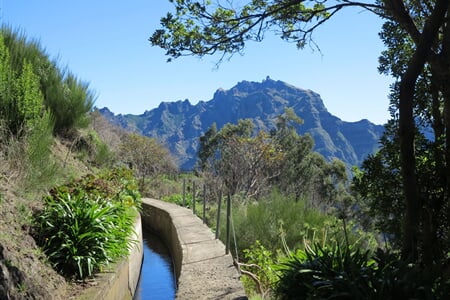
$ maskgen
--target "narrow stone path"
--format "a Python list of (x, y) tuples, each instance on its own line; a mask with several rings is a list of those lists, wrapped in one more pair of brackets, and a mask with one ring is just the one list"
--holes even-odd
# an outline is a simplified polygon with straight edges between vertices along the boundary
[(212, 231), (190, 210), (177, 205), (153, 199), (144, 198), (143, 203), (143, 210), (142, 214), (143, 226), (155, 232), (165, 240), (172, 252), (178, 277), (177, 299), (247, 299), (237, 271), (233, 264), (232, 255), (225, 255), (225, 246), (220, 240), (216, 240)]

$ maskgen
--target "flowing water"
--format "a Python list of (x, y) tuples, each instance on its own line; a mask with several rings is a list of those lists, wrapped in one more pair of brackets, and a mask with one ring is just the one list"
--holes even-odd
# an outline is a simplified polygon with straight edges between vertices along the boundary
[(144, 230), (143, 234), (144, 256), (140, 277), (134, 298), (134, 300), (171, 300), (175, 299), (176, 289), (176, 284), (173, 265), (168, 248), (164, 244), (157, 236)]

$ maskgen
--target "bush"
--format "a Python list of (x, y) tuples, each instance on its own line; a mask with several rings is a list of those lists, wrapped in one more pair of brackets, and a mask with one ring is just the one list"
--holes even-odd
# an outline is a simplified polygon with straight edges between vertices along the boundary
[(13, 69), (11, 55), (9, 50), (6, 46), (4, 40), (4, 34), (0, 30), (0, 119), (8, 131), (11, 135), (20, 136), (24, 129), (33, 127), (34, 123), (40, 119), (42, 115), (44, 98), (40, 89), (39, 82), (39, 77), (34, 73), (32, 64), (23, 58), (20, 66), (17, 66), (17, 70)]
[(289, 261), (281, 265), (280, 269), (281, 273), (280, 279), (276, 287), (276, 293), (280, 299), (367, 299), (367, 293), (370, 288), (367, 278), (371, 276), (371, 272), (374, 261), (369, 258), (369, 252), (352, 251), (348, 248), (342, 248), (338, 245), (332, 248), (325, 248), (317, 245), (312, 248), (308, 248), (305, 250), (299, 250), (293, 255)]
[(280, 277), (275, 289), (276, 294), (279, 299), (409, 299), (447, 299), (450, 291), (450, 282), (432, 272), (428, 268), (401, 260), (398, 255), (386, 253), (380, 250), (372, 257), (369, 253), (337, 246), (329, 249), (316, 245), (313, 249), (299, 250), (296, 254), (291, 256), (288, 261), (280, 265)]
[(131, 181), (126, 170), (117, 170), (102, 174), (98, 177), (89, 175), (71, 184), (53, 189), (45, 199), (45, 208), (35, 216), (35, 236), (38, 243), (43, 249), (56, 270), (67, 277), (74, 277), (82, 279), (91, 276), (105, 265), (127, 255), (130, 248), (134, 243), (129, 239), (134, 230), (134, 220), (136, 216), (136, 208), (140, 208), (140, 197), (136, 189), (136, 184)]
[(47, 87), (46, 91), (46, 99), (45, 104), (51, 111), (55, 118), (55, 134), (64, 135), (70, 134), (70, 131), (76, 128), (85, 128), (89, 124), (88, 113), (92, 110), (96, 97), (93, 91), (89, 89), (89, 84), (78, 79), (75, 75), (68, 73), (67, 75), (60, 72), (53, 72), (54, 80), (55, 82)]

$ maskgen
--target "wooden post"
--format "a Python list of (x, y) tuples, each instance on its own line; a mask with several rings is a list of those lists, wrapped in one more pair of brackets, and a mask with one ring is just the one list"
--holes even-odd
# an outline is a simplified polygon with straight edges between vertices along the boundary
[(229, 193), (228, 192), (227, 203), (227, 211), (226, 216), (227, 214), (226, 223), (226, 250), (225, 254), (229, 254), (230, 242), (230, 230), (231, 212), (231, 197)]
[(203, 224), (206, 224), (206, 186), (204, 183), (203, 188)]
[(183, 178), (183, 189), (182, 193), (183, 197), (183, 207), (186, 207), (186, 180), (187, 179)]
[(193, 182), (193, 187), (192, 198), (193, 212), (194, 216), (196, 214), (195, 199), (196, 189), (196, 185), (194, 180)]
[(218, 207), (216, 223), (216, 229), (215, 238), (218, 239), (220, 234), (220, 219), (221, 211), (222, 195), (222, 191), (220, 191), (219, 196), (218, 203)]

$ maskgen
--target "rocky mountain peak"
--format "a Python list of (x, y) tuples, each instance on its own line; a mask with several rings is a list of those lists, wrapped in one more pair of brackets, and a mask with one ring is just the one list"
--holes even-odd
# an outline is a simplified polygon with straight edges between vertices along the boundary
[(378, 147), (378, 140), (383, 131), (383, 126), (373, 124), (366, 120), (355, 122), (345, 122), (328, 112), (319, 94), (309, 90), (301, 89), (284, 82), (273, 80), (268, 77), (261, 82), (241, 81), (229, 90), (219, 89), (214, 93), (213, 99), (193, 105), (187, 100), (172, 102), (163, 102), (156, 108), (148, 111), (144, 114), (139, 116), (125, 115), (114, 116), (107, 108), (100, 110), (103, 115), (114, 123), (126, 128), (133, 128), (144, 135), (156, 138), (168, 145), (173, 153), (181, 163), (181, 168), (188, 170), (193, 168), (196, 161), (199, 137), (215, 122), (219, 129), (227, 123), (236, 123), (240, 119), (250, 119), (254, 122), (256, 129), (269, 131), (274, 125), (277, 116), (283, 114), (286, 107), (293, 108), (297, 115), (304, 120), (304, 124), (298, 127), (298, 132), (302, 134), (309, 133), (315, 141), (315, 149), (330, 160), (335, 157), (344, 161), (348, 166), (359, 165), (366, 156), (374, 152)]

